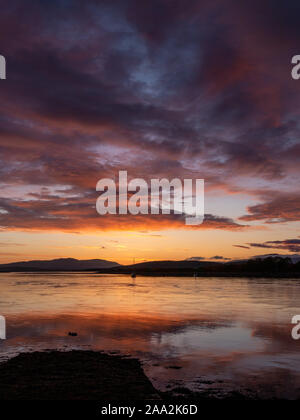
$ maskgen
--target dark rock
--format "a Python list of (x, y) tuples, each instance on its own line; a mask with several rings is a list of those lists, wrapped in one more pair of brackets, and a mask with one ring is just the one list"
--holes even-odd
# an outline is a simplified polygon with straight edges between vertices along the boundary
[(0, 365), (0, 400), (95, 400), (99, 401), (124, 400), (136, 400), (159, 399), (159, 395), (143, 372), (140, 363), (137, 359), (125, 359), (119, 356), (111, 356), (103, 353), (90, 351), (77, 351), (63, 352), (55, 351), (46, 353), (47, 352), (24, 353)]

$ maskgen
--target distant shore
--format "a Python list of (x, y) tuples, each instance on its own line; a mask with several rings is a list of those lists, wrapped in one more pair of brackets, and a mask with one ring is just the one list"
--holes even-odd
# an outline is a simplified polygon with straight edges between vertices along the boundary
[[(203, 271), (196, 273), (189, 271), (180, 270), (176, 271), (165, 270), (163, 271), (147, 271), (139, 270), (133, 273), (137, 276), (148, 277), (189, 277), (193, 278), (216, 277), (229, 277), (242, 278), (246, 277), (251, 278), (274, 278), (285, 279), (300, 278), (300, 272), (274, 272), (270, 271), (266, 272), (221, 272)], [(3, 270), (0, 269), (0, 274), (11, 273), (54, 273), (58, 272), (69, 273), (94, 273), (99, 274), (130, 275), (134, 272), (129, 270), (124, 271), (98, 270), (93, 269), (87, 270), (76, 270), (62, 269), (58, 270), (40, 269), (25, 269)]]
[(300, 278), (300, 261), (293, 262), (291, 258), (287, 258), (272, 256), (271, 257), (225, 262), (227, 263), (192, 260), (182, 260), (176, 261), (172, 260), (152, 261), (128, 265), (121, 265), (116, 263), (103, 260), (86, 260), (64, 259), (45, 261), (32, 261), (15, 263), (0, 265), (0, 273), (19, 272), (69, 272), (95, 272), (99, 274), (121, 274), (146, 276), (207, 277), (253, 277), (257, 278), (261, 277), (276, 278)]

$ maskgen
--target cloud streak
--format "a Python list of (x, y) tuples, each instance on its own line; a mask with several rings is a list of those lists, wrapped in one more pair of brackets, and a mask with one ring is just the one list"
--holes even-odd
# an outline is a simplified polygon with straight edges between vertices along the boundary
[(263, 248), (275, 249), (279, 249), (283, 250), (298, 253), (296, 252), (300, 252), (300, 239), (289, 239), (285, 240), (269, 241), (262, 243), (252, 243), (248, 244), (252, 247)]

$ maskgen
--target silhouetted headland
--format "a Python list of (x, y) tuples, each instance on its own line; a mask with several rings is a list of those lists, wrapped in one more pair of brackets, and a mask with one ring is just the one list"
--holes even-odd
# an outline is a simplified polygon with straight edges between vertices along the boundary
[(238, 260), (227, 262), (220, 262), (189, 260), (175, 261), (152, 261), (129, 265), (121, 265), (115, 262), (98, 259), (92, 260), (79, 260), (68, 258), (46, 261), (35, 261), (19, 262), (0, 265), (0, 272), (40, 272), (63, 271), (70, 272), (74, 271), (78, 272), (95, 271), (100, 274), (123, 274), (149, 276), (178, 276), (205, 277), (209, 276), (238, 277), (246, 276), (255, 277), (281, 277), (283, 278), (300, 277), (300, 261), (293, 262), (291, 258), (286, 258), (282, 256), (272, 256), (263, 258), (253, 258), (246, 260)]
[(205, 277), (210, 276), (239, 277), (243, 276), (260, 277), (300, 277), (300, 262), (294, 264), (289, 258), (272, 257), (261, 259), (252, 259), (241, 261), (234, 261), (225, 263), (187, 260), (183, 261), (156, 261), (124, 266), (113, 267), (108, 269), (100, 269), (97, 273), (124, 274), (129, 274), (133, 272), (137, 275), (150, 276), (182, 276)]

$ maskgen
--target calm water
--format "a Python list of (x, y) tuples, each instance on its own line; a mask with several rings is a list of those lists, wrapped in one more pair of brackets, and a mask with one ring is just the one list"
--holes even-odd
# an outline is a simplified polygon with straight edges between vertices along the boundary
[[(200, 392), (208, 389), (217, 396), (235, 390), (255, 393), (262, 397), (300, 398), (300, 340), (296, 341), (291, 338), (291, 318), (300, 312), (300, 280), (233, 278), (210, 278), (138, 277), (134, 280), (127, 276), (112, 275), (51, 273), (0, 274), (0, 314), (7, 317), (7, 341), (0, 340), (0, 361), (23, 351), (58, 348), (62, 349), (81, 348), (98, 349), (138, 356), (142, 362), (146, 373), (156, 387), (164, 390), (183, 386)], [(78, 337), (68, 337), (68, 331), (78, 332)]]

